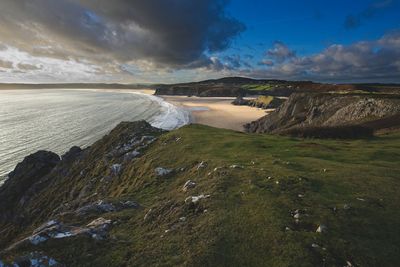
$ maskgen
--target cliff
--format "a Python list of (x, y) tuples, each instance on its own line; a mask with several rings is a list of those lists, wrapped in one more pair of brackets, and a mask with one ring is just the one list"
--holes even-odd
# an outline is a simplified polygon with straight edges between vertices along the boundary
[(260, 119), (245, 126), (248, 132), (255, 133), (268, 133), (287, 134), (301, 136), (328, 137), (353, 137), (368, 136), (377, 131), (390, 128), (396, 128), (400, 126), (398, 119), (400, 115), (400, 97), (397, 95), (386, 95), (378, 94), (374, 95), (358, 94), (335, 94), (297, 93), (291, 95), (287, 101), (274, 112)]
[(193, 124), (171, 132), (161, 131), (144, 122), (120, 123), (109, 135), (84, 150), (75, 147), (60, 158), (53, 153), (41, 151), (28, 157), (18, 165), (0, 192), (0, 266), (89, 266), (344, 266), (395, 266), (400, 260), (398, 250), (400, 239), (397, 230), (400, 222), (399, 187), (400, 136), (396, 134), (355, 141), (303, 140), (271, 135), (251, 135)]

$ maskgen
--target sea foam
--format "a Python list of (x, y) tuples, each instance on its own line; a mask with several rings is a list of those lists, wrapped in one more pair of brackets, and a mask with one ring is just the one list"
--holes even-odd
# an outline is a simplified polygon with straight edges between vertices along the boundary
[(191, 121), (191, 115), (190, 111), (184, 108), (176, 106), (170, 103), (159, 97), (142, 93), (134, 92), (134, 94), (138, 94), (147, 96), (153, 101), (157, 103), (160, 107), (160, 113), (152, 118), (148, 121), (152, 126), (166, 130), (171, 130), (179, 128), (190, 123)]

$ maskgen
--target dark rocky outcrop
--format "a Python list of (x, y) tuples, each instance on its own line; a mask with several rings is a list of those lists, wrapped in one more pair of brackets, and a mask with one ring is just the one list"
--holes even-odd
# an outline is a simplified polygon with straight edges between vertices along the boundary
[(76, 159), (76, 157), (77, 157), (81, 154), (82, 150), (80, 147), (74, 146), (71, 149), (63, 155), (61, 157), (63, 161), (72, 161)]
[[(372, 122), (396, 115), (400, 113), (400, 97), (391, 95), (360, 95), (338, 94), (321, 94), (299, 93), (293, 95), (279, 108), (274, 112), (252, 123), (245, 125), (247, 131), (253, 133), (267, 133), (286, 134), (298, 136), (333, 137), (343, 137), (347, 136), (351, 137), (368, 136), (374, 131), (379, 129), (374, 128)], [(395, 126), (387, 123), (387, 126)], [(396, 119), (391, 121), (395, 123)]]
[(60, 159), (58, 155), (52, 152), (44, 151), (39, 151), (28, 156), (20, 163), (16, 167), (9, 175), (4, 185), (0, 187), (0, 221), (9, 218), (14, 213), (12, 208), (16, 203), (20, 202), (25, 193), (36, 183), (50, 172), (59, 163)]
[(247, 100), (242, 97), (244, 96), (239, 95), (241, 96), (237, 96), (235, 100), (231, 103), (234, 105), (242, 106), (243, 105), (249, 105), (250, 101), (251, 100)]
[[(88, 148), (82, 150), (78, 147), (71, 148), (62, 158), (52, 152), (40, 151), (27, 157), (10, 173), (9, 178), (0, 189), (0, 229), (6, 233), (0, 240), (0, 248), (11, 241), (16, 242), (15, 238), (27, 228), (36, 226), (47, 220), (64, 216), (80, 217), (86, 214), (106, 212), (139, 207), (138, 203), (126, 199), (111, 203), (103, 200), (109, 196), (111, 185), (116, 183), (127, 168), (123, 168), (132, 162), (164, 131), (153, 127), (144, 121), (126, 122), (121, 123), (107, 135)], [(135, 157), (125, 156), (135, 152)]]

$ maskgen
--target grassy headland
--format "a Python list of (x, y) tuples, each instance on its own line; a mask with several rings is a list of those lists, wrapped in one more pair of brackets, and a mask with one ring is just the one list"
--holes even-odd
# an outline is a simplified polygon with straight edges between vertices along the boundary
[[(396, 266), (400, 260), (399, 253), (400, 196), (397, 191), (400, 185), (400, 134), (394, 134), (361, 140), (336, 140), (298, 139), (279, 136), (248, 134), (198, 125), (191, 125), (162, 135), (136, 160), (123, 164), (122, 174), (116, 178), (101, 192), (98, 187), (87, 193), (98, 193), (97, 197), (116, 202), (134, 199), (142, 208), (102, 213), (102, 217), (115, 221), (107, 240), (95, 241), (88, 237), (73, 237), (69, 239), (51, 240), (37, 246), (30, 245), (16, 250), (9, 251), (3, 256), (9, 259), (17, 255), (23, 255), (33, 250), (42, 252), (69, 266), (326, 266)], [(47, 188), (35, 199), (40, 203), (66, 202), (72, 201), (73, 197), (61, 192), (66, 189), (78, 193), (91, 179), (104, 174), (102, 156), (118, 138), (125, 136), (124, 129), (119, 127), (106, 138), (98, 142), (85, 154), (90, 155), (69, 166), (69, 177), (57, 176), (60, 180)], [(56, 217), (64, 222), (79, 225), (99, 216), (98, 214), (83, 218), (72, 216), (57, 216), (52, 212), (35, 213), (35, 223), (18, 234), (13, 239), (24, 237), (41, 223)], [(164, 177), (156, 176), (155, 169), (159, 167), (174, 170)], [(194, 203), (186, 203), (189, 196), (209, 196)], [(185, 191), (181, 188), (189, 179), (197, 185)], [(84, 165), (86, 175), (82, 178), (79, 173)], [(323, 229), (322, 233), (315, 232), (321, 225)], [(114, 158), (107, 162), (118, 160)]]

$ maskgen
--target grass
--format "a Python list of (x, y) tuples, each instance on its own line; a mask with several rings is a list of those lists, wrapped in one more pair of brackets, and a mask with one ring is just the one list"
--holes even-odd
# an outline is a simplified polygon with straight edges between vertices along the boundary
[(254, 101), (253, 99), (253, 102), (256, 106), (260, 105), (267, 106), (274, 100), (274, 97), (270, 96), (261, 96), (257, 97)]
[(243, 85), (242, 88), (245, 89), (253, 91), (265, 91), (270, 90), (274, 88), (274, 85), (270, 84), (261, 84), (263, 85), (257, 84), (249, 84), (247, 85)]
[[(138, 161), (125, 167), (123, 175), (106, 190), (110, 199), (135, 199), (142, 205), (141, 209), (109, 213), (102, 216), (119, 222), (112, 228), (110, 240), (95, 242), (87, 237), (67, 240), (54, 240), (35, 248), (48, 254), (69, 266), (268, 266), (344, 266), (348, 260), (355, 266), (396, 266), (400, 260), (400, 197), (398, 190), (400, 183), (400, 133), (361, 140), (334, 140), (302, 139), (265, 135), (252, 135), (197, 125), (190, 125), (163, 135)], [(201, 194), (211, 194), (210, 198), (202, 201), (194, 208), (185, 204), (186, 197)], [(159, 166), (176, 170), (184, 168), (167, 177), (156, 177), (153, 170)], [(196, 182), (198, 186), (185, 193), (180, 189), (188, 179)], [(327, 232), (319, 234), (315, 232), (320, 223), (327, 226)], [(300, 222), (296, 223), (292, 215), (295, 210), (301, 210)], [(206, 167), (197, 169), (198, 164), (203, 161), (208, 163)], [(148, 220), (142, 219), (151, 208), (152, 212)], [(243, 168), (229, 168), (235, 164)], [(187, 219), (183, 222), (179, 219), (183, 217)]]

